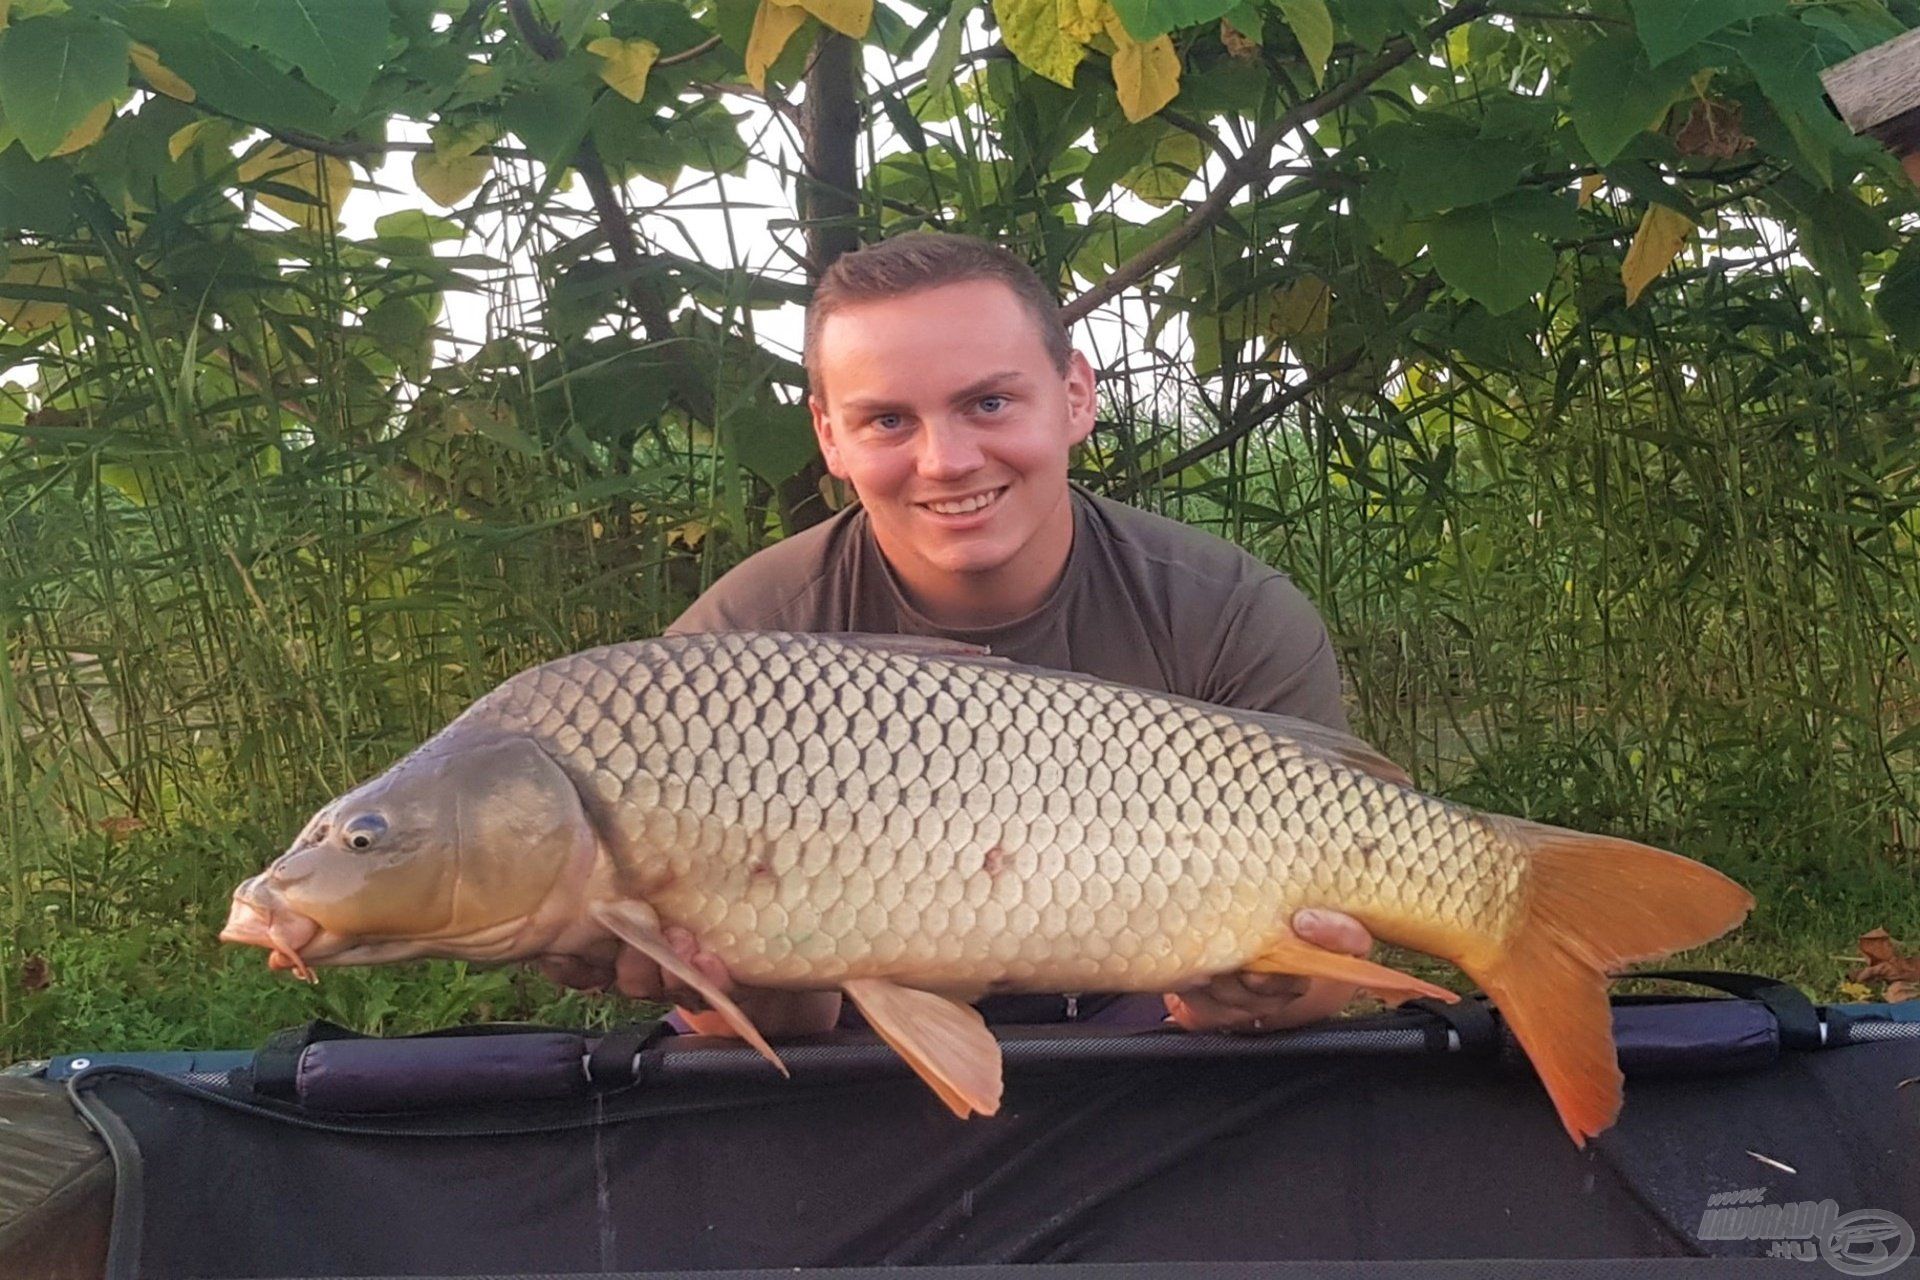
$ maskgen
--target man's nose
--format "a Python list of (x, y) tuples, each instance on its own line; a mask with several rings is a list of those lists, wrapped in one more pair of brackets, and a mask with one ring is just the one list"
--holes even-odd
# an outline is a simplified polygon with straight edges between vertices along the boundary
[(927, 478), (942, 479), (964, 476), (982, 465), (984, 459), (972, 432), (964, 425), (949, 423), (939, 419), (931, 419), (924, 425), (921, 435), (918, 463), (921, 474)]

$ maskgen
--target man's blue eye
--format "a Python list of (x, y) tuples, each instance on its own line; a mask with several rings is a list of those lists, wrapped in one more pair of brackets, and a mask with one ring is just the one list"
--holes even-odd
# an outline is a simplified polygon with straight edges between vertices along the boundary
[(985, 412), (991, 414), (997, 412), (1007, 404), (1007, 397), (997, 396), (984, 397), (979, 403), (979, 407)]
[(901, 415), (893, 414), (877, 415), (871, 422), (883, 430), (891, 431), (898, 427), (903, 421)]

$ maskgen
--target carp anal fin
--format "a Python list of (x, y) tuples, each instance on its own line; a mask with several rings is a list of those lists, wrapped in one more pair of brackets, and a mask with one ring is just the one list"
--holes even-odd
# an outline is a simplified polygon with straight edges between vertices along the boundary
[(634, 903), (600, 904), (590, 907), (590, 913), (595, 920), (699, 995), (716, 1011), (722, 1014), (738, 1035), (785, 1075), (791, 1075), (784, 1063), (743, 1011), (702, 973), (681, 957), (665, 939), (651, 910)]
[(1363, 958), (1325, 949), (1288, 934), (1269, 942), (1261, 954), (1242, 967), (1249, 972), (1286, 974), (1325, 978), (1360, 985), (1393, 1003), (1418, 996), (1450, 1003), (1460, 999), (1457, 994), (1405, 973)]
[(882, 1039), (893, 1048), (962, 1120), (976, 1112), (988, 1116), (998, 1111), (1002, 1094), (1002, 1063), (999, 1045), (978, 1011), (969, 1005), (942, 996), (875, 978), (854, 978), (842, 983), (844, 990)]

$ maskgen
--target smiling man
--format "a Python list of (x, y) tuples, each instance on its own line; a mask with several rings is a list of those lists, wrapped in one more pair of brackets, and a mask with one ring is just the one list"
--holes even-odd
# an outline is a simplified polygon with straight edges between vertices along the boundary
[[(1002, 248), (961, 236), (913, 232), (841, 257), (820, 281), (808, 313), (806, 351), (813, 425), (828, 469), (853, 487), (859, 504), (754, 556), (718, 581), (668, 631), (766, 630), (928, 635), (980, 644), (1013, 661), (1085, 674), (1244, 709), (1282, 713), (1345, 729), (1337, 666), (1323, 622), (1286, 577), (1218, 538), (1069, 485), (1069, 455), (1093, 430), (1095, 373), (1067, 337), (1057, 304), (1028, 265)], [(1164, 1010), (1188, 1029), (1272, 1030), (1329, 1015), (1352, 998), (1351, 986), (1279, 975), (1228, 975), (1199, 990), (1165, 995)], [(980, 1002), (991, 1022), (1094, 1014), (1102, 1021), (1143, 1020), (1142, 1003), (1161, 1013), (1158, 998), (1084, 1000), (1011, 997)], [(832, 1026), (840, 996), (742, 992), (739, 1000), (769, 1035)], [(1372, 942), (1360, 923), (1337, 913), (1303, 911), (1291, 924), (1305, 940), (1362, 955)], [(726, 1034), (724, 1021), (695, 1013), (687, 1019), (698, 1030)], [(717, 982), (726, 976), (699, 956)]]

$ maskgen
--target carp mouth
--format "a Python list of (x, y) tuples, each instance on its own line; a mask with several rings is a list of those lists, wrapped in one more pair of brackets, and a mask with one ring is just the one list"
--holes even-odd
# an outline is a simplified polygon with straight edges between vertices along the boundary
[(262, 947), (270, 951), (269, 968), (275, 970), (290, 970), (301, 980), (311, 983), (318, 981), (302, 950), (310, 950), (322, 931), (317, 922), (279, 905), (259, 902), (236, 893), (231, 905), (229, 919), (219, 935), (220, 941)]

